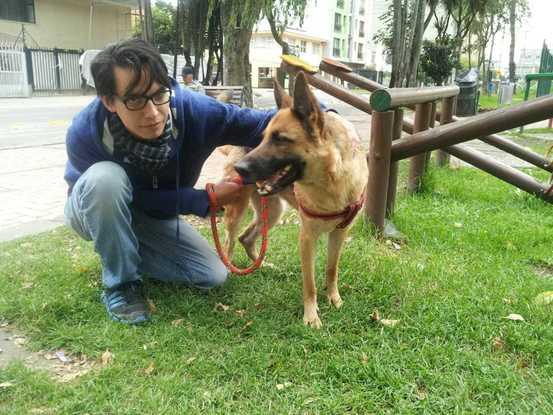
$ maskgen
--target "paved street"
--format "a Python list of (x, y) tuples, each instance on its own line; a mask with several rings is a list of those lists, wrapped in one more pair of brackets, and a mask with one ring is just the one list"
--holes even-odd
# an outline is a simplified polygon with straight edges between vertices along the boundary
[[(0, 242), (50, 229), (61, 224), (67, 187), (63, 179), (63, 174), (66, 157), (64, 141), (66, 131), (73, 116), (91, 100), (93, 96), (67, 96), (63, 97), (37, 97), (29, 99), (0, 99)], [(363, 113), (323, 93), (317, 92), (319, 98), (329, 106), (334, 108), (355, 124), (366, 145), (370, 128), (370, 117)], [(197, 187), (203, 187), (207, 181), (216, 181), (220, 176), (220, 167), (224, 157), (216, 151), (205, 165)], [(271, 90), (255, 90), (255, 105), (262, 108), (269, 108), (273, 106), (274, 98)], [(517, 167), (526, 165), (513, 157), (506, 157), (501, 160)], [(490, 152), (488, 146), (478, 142), (478, 149)], [(504, 157), (494, 152), (493, 157)]]

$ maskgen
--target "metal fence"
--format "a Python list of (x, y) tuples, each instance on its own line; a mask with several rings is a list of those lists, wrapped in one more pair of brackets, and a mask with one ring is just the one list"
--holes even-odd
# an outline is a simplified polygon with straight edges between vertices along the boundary
[(15, 43), (0, 39), (0, 97), (26, 97), (30, 95), (26, 69), (25, 54), (22, 48)]
[(79, 60), (82, 50), (52, 49), (42, 49), (25, 49), (27, 60), (27, 70), (33, 93), (41, 95), (71, 91), (80, 91), (81, 87), (81, 78), (79, 64)]

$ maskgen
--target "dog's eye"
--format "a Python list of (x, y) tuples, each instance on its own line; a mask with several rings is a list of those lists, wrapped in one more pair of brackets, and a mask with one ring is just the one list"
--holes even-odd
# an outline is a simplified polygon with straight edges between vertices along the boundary
[(276, 143), (289, 143), (293, 142), (293, 140), (277, 132), (274, 132), (271, 136), (271, 140), (275, 142)]

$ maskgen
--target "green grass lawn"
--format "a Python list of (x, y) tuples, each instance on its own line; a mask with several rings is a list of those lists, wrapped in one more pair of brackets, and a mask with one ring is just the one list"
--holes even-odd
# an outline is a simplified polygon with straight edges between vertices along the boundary
[[(344, 252), (339, 272), (344, 306), (339, 312), (326, 305), (323, 289), (319, 300), (324, 327), (319, 331), (302, 326), (300, 262), (298, 256), (296, 224), (283, 225), (271, 233), (268, 261), (275, 264), (247, 277), (233, 278), (222, 288), (205, 295), (190, 289), (150, 282), (146, 284), (148, 295), (156, 307), (153, 322), (142, 327), (128, 327), (108, 320), (99, 298), (100, 264), (91, 246), (64, 229), (0, 245), (0, 317), (27, 335), (30, 349), (55, 351), (61, 348), (75, 356), (85, 355), (98, 363), (92, 371), (68, 383), (53, 381), (46, 372), (32, 371), (17, 363), (0, 372), (0, 393), (0, 414), (217, 414), (466, 413), (553, 413), (553, 305), (535, 305), (536, 295), (553, 289), (553, 207), (471, 168), (455, 171), (431, 170), (425, 194), (413, 197), (401, 195), (394, 221), (409, 240), (401, 248), (371, 238), (361, 220), (357, 223)], [(372, 320), (375, 309), (382, 319), (400, 320), (393, 328)], [(322, 278), (325, 247), (321, 244), (317, 268)], [(114, 358), (102, 366), (101, 356), (107, 349)], [(514, 321), (504, 318), (512, 313), (520, 314), (525, 321)], [(217, 304), (230, 306), (225, 312)]]
[[(517, 86), (516, 93), (513, 97), (511, 104), (507, 104), (499, 105), (499, 94), (491, 95), (486, 95), (480, 92), (479, 99), (479, 109), (491, 110), (508, 106), (520, 103), (524, 101), (525, 90), (525, 86), (523, 87)], [(528, 99), (531, 100), (536, 98), (537, 86), (536, 82), (531, 86)]]

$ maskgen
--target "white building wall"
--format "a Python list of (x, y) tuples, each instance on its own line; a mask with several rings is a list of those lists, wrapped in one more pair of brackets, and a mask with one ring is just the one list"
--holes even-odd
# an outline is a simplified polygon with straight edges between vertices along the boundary
[[(300, 58), (317, 67), (322, 57), (328, 55), (329, 41), (331, 25), (329, 4), (331, 0), (309, 0), (306, 9), (303, 23), (300, 27), (299, 22), (291, 22), (283, 37), (289, 44), (297, 47)], [(282, 50), (273, 38), (268, 21), (264, 19), (257, 24), (252, 35), (252, 40), (250, 44), (250, 60), (252, 68), (252, 87), (260, 87), (259, 77), (260, 67), (262, 72), (267, 70), (263, 68), (270, 68), (269, 77), (276, 76), (276, 70), (280, 66)]]

